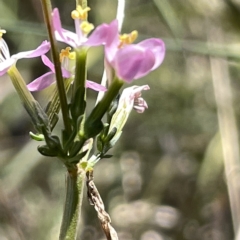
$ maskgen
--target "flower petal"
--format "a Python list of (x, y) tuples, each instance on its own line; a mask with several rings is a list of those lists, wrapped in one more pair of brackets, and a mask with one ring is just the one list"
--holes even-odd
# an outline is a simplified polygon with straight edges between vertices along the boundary
[(0, 76), (4, 75), (8, 70), (8, 69), (17, 61), (11, 58), (10, 58), (6, 60), (5, 61), (0, 63)]
[(109, 24), (103, 24), (97, 27), (93, 32), (86, 42), (85, 45), (90, 46), (94, 46), (105, 45), (107, 50), (105, 53), (108, 60), (108, 61), (112, 61), (112, 60), (118, 49), (119, 40), (118, 27), (118, 22), (116, 19)]
[(152, 38), (153, 39), (148, 39), (143, 41), (137, 44), (140, 46), (146, 49), (150, 49), (153, 53), (155, 56), (155, 63), (152, 69), (153, 70), (155, 69), (162, 63), (165, 56), (165, 46), (164, 42), (160, 39)]
[(41, 57), (42, 61), (43, 62), (45, 66), (50, 67), (48, 68), (52, 71), (51, 72), (55, 73), (55, 70), (54, 65), (51, 61), (46, 55), (42, 55)]
[(87, 80), (86, 83), (86, 88), (88, 88), (92, 89), (96, 91), (106, 91), (106, 88), (100, 84), (94, 82), (89, 80)]
[(55, 82), (55, 77), (54, 79), (55, 74), (53, 72), (49, 72), (45, 74), (36, 79), (32, 82), (27, 85), (28, 90), (31, 91), (38, 91), (42, 90), (46, 88)]
[(64, 42), (68, 44), (73, 47), (77, 47), (78, 43), (77, 45), (78, 39), (77, 34), (67, 30), (63, 28), (62, 27), (62, 26), (58, 9), (56, 8), (54, 8), (52, 14), (53, 25), (55, 32), (55, 36), (57, 40), (57, 41)]
[[(46, 55), (42, 55), (41, 57), (44, 64), (45, 65), (51, 70), (51, 72), (55, 73), (55, 69), (54, 65), (51, 61)], [(71, 75), (69, 71), (68, 71), (62, 67), (61, 69), (62, 71), (62, 76), (65, 78), (70, 78)]]
[(50, 43), (47, 41), (43, 41), (41, 45), (37, 48), (33, 50), (29, 51), (21, 52), (17, 54), (11, 56), (12, 59), (15, 59), (15, 61), (22, 58), (32, 58), (40, 56), (44, 54), (50, 50)]
[(137, 45), (128, 45), (118, 51), (112, 63), (112, 64), (116, 71), (118, 77), (128, 82), (130, 82), (135, 79), (137, 79), (144, 76), (150, 72), (153, 67), (155, 63), (155, 56), (150, 50), (142, 48)]
[(62, 74), (63, 78), (70, 78), (71, 77), (71, 73), (67, 70), (62, 67), (61, 70), (62, 70)]

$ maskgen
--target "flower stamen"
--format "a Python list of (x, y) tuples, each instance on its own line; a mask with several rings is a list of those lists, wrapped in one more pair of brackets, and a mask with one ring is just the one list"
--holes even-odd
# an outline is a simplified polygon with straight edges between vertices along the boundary
[(119, 36), (120, 42), (119, 46), (118, 47), (118, 48), (122, 48), (124, 45), (128, 45), (132, 43), (136, 40), (138, 36), (138, 32), (135, 30), (133, 31), (129, 34), (123, 34)]
[(88, 11), (92, 10), (88, 7), (87, 7), (83, 9), (79, 4), (76, 9), (77, 10), (73, 10), (71, 14), (71, 17), (74, 19), (79, 19), (83, 21), (87, 20), (88, 16)]
[(83, 33), (87, 35), (88, 34), (94, 29), (94, 25), (89, 23), (90, 22), (85, 21), (81, 23), (80, 27)]
[(1, 29), (0, 29), (0, 40), (2, 37), (4, 33), (5, 35), (6, 31), (7, 30)]
[(64, 58), (67, 58), (71, 60), (74, 60), (76, 55), (75, 52), (69, 52), (71, 51), (71, 47), (66, 47), (66, 49), (62, 49), (60, 55), (60, 62), (63, 62)]

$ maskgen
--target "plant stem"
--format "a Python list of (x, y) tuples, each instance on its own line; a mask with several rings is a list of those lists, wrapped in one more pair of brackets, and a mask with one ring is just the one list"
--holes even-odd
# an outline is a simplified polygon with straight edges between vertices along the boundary
[(89, 116), (88, 119), (101, 119), (108, 109), (110, 105), (119, 92), (120, 88), (123, 86), (124, 82), (121, 80), (117, 78), (115, 78), (115, 79), (109, 87), (107, 92), (105, 94), (101, 101), (97, 104)]
[(77, 228), (79, 220), (81, 210), (83, 194), (83, 190), (85, 181), (85, 171), (77, 168), (67, 172), (66, 183), (66, 196), (63, 216), (60, 233), (59, 240), (75, 240), (77, 236)]
[(59, 58), (59, 54), (57, 49), (57, 45), (56, 41), (54, 37), (53, 28), (51, 17), (52, 8), (51, 7), (51, 2), (48, 0), (41, 0), (44, 16), (48, 32), (49, 38), (51, 45), (51, 49), (56, 75), (56, 79), (59, 95), (60, 105), (61, 107), (64, 125), (66, 132), (67, 132), (69, 136), (71, 132), (71, 125), (69, 120), (70, 118), (68, 108), (66, 93), (63, 81), (62, 73), (61, 68), (61, 64)]

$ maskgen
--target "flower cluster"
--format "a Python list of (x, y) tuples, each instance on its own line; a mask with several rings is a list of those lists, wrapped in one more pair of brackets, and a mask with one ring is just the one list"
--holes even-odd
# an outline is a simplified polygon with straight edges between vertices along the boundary
[[(87, 22), (87, 14), (90, 8), (83, 9), (79, 6), (71, 13), (75, 23), (75, 32), (68, 31), (62, 27), (58, 9), (55, 8), (52, 13), (52, 18), (56, 39), (67, 44), (75, 49), (77, 48), (90, 47), (104, 45), (105, 49), (106, 68), (113, 68), (117, 77), (129, 83), (136, 79), (143, 77), (158, 67), (163, 61), (165, 53), (165, 46), (163, 40), (154, 38), (145, 40), (137, 44), (131, 44), (137, 38), (137, 32), (135, 31), (129, 34), (119, 35), (118, 28), (118, 23), (116, 19), (109, 24), (102, 24), (95, 29), (89, 37), (88, 36), (89, 32), (94, 28), (93, 25)], [(6, 73), (9, 68), (22, 58), (31, 58), (41, 56), (44, 64), (50, 68), (50, 71), (37, 79), (28, 85), (29, 91), (39, 91), (51, 85), (54, 81), (54, 74), (55, 72), (53, 63), (44, 55), (50, 48), (49, 42), (45, 41), (38, 47), (34, 50), (20, 53), (10, 56), (8, 47), (1, 35), (6, 32), (1, 29), (0, 36), (0, 47), (1, 51), (0, 60), (0, 76)], [(73, 74), (74, 69), (69, 69), (69, 64), (65, 64), (65, 67), (62, 67), (62, 74), (64, 78), (74, 77)], [(88, 82), (86, 87), (94, 88), (94, 90), (105, 91), (104, 87), (92, 82)], [(70, 48), (67, 48), (64, 58), (71, 62), (74, 58), (71, 56), (75, 55), (70, 53)]]
[[(62, 138), (64, 143), (60, 143), (60, 138), (51, 135), (51, 131), (54, 126), (52, 118), (59, 112), (55, 112), (59, 105), (57, 99), (53, 98), (49, 103), (46, 114), (48, 119), (44, 116), (43, 111), (33, 114), (38, 124), (37, 130), (43, 135), (47, 145), (40, 148), (42, 155), (57, 156), (63, 159), (67, 158), (75, 161), (76, 157), (79, 158), (79, 152), (88, 139), (97, 136), (100, 132), (102, 133), (101, 144), (109, 149), (110, 142), (114, 142), (121, 134), (123, 128), (132, 109), (142, 114), (147, 107), (147, 104), (141, 96), (141, 91), (150, 89), (148, 85), (140, 86), (134, 86), (127, 88), (123, 91), (115, 109), (108, 120), (105, 128), (102, 122), (102, 117), (111, 109), (111, 104), (115, 101), (124, 82), (129, 83), (146, 75), (161, 65), (165, 55), (165, 44), (161, 39), (153, 38), (142, 41), (136, 44), (132, 43), (136, 40), (138, 34), (136, 30), (128, 34), (119, 35), (118, 20), (114, 20), (108, 24), (104, 23), (95, 28), (87, 19), (90, 8), (78, 6), (71, 14), (75, 24), (75, 32), (72, 32), (62, 27), (59, 11), (56, 7), (52, 12), (51, 19), (53, 28), (51, 31), (57, 41), (65, 43), (68, 46), (60, 52), (58, 64), (55, 59), (53, 63), (46, 55), (51, 48), (54, 56), (54, 48), (53, 42), (44, 41), (34, 50), (23, 52), (10, 56), (8, 46), (2, 37), (6, 30), (0, 30), (0, 77), (6, 73), (16, 81), (19, 77), (15, 67), (16, 63), (19, 59), (26, 58), (41, 57), (43, 63), (50, 70), (27, 85), (25, 83), (16, 87), (22, 88), (17, 92), (22, 95), (21, 99), (28, 101), (28, 111), (40, 111), (38, 106), (32, 99), (30, 92), (42, 90), (57, 82), (60, 104), (67, 134)], [(104, 86), (93, 81), (87, 80), (86, 59), (88, 49), (99, 46), (104, 46), (104, 57), (105, 69), (107, 74), (108, 86)], [(86, 100), (85, 88), (90, 88), (96, 91), (104, 92), (104, 97), (96, 105), (88, 117), (85, 116)], [(72, 85), (72, 95), (70, 103), (66, 99), (66, 90), (64, 85), (58, 84), (65, 80), (68, 85)], [(69, 167), (69, 163), (63, 162)], [(55, 67), (59, 65), (59, 69)]]
[[(63, 28), (58, 9), (50, 9), (50, 0), (42, 0), (43, 10), (50, 41), (43, 41), (36, 49), (11, 55), (5, 40), (1, 37), (7, 32), (0, 29), (0, 76), (8, 74), (24, 106), (32, 121), (37, 133), (30, 132), (30, 136), (37, 141), (44, 141), (44, 145), (38, 146), (38, 150), (43, 156), (56, 157), (65, 165), (67, 172), (67, 184), (66, 199), (61, 230), (59, 239), (76, 239), (78, 218), (79, 218), (79, 207), (81, 207), (83, 183), (85, 176), (87, 176), (88, 197), (98, 213), (102, 226), (107, 238), (117, 239), (115, 230), (110, 226), (110, 218), (106, 212), (100, 196), (93, 182), (93, 168), (100, 159), (109, 157), (108, 152), (119, 139), (130, 114), (133, 109), (142, 114), (148, 106), (146, 102), (141, 96), (142, 91), (150, 89), (148, 85), (126, 87), (120, 95), (120, 90), (124, 83), (131, 83), (135, 80), (145, 76), (160, 66), (165, 56), (165, 44), (161, 39), (151, 38), (138, 43), (134, 43), (138, 35), (137, 31), (120, 35), (119, 30), (119, 23), (116, 19), (108, 24), (104, 23), (94, 28), (93, 24), (88, 22), (88, 13), (91, 9), (87, 6), (87, 1), (78, 1), (86, 7), (77, 6), (71, 15), (75, 25), (75, 33)], [(105, 80), (101, 84), (87, 79), (87, 49), (102, 46), (104, 50)], [(41, 57), (42, 63), (50, 69), (27, 85), (16, 66), (18, 59)], [(42, 90), (52, 85), (54, 90), (47, 104), (43, 109), (31, 92)], [(86, 87), (99, 92), (95, 107), (89, 108)], [(58, 113), (62, 113), (62, 131), (58, 134), (53, 131), (58, 121)], [(67, 44), (66, 48), (58, 51), (57, 42)], [(46, 55), (51, 51), (53, 62)]]

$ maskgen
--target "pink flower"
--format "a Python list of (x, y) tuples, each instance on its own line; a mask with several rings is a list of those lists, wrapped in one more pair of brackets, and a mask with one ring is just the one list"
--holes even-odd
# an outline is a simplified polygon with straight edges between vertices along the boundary
[(118, 23), (116, 19), (109, 24), (103, 24), (97, 27), (91, 35), (85, 44), (91, 46), (105, 45), (105, 54), (107, 62), (113, 67), (118, 77), (123, 80), (130, 82), (135, 79), (141, 78), (157, 68), (163, 61), (165, 54), (165, 44), (161, 39), (153, 38), (145, 40), (137, 44), (122, 44), (119, 38), (118, 29)]
[[(55, 72), (54, 65), (47, 56), (43, 55), (44, 56), (41, 56), (43, 63), (48, 67), (49, 67), (50, 70), (51, 71), (44, 74), (33, 81), (29, 84), (27, 86), (30, 92), (31, 91), (38, 91), (42, 90), (46, 88), (52, 84), (56, 82), (55, 77)], [(105, 87), (101, 85), (91, 81), (87, 81), (86, 83), (86, 87), (98, 91), (106, 91), (106, 89)], [(68, 78), (73, 77), (73, 75), (71, 71), (66, 69), (62, 67), (62, 74), (63, 78)]]
[[(84, 45), (86, 42), (88, 38), (87, 37), (88, 31), (87, 33), (83, 31), (81, 27), (80, 27), (82, 22), (85, 22), (86, 25), (86, 21), (82, 21), (78, 18), (74, 19), (75, 27), (75, 32), (72, 32), (63, 28), (61, 22), (59, 12), (57, 8), (55, 8), (52, 13), (53, 27), (54, 27), (56, 39), (61, 42), (64, 42), (74, 48), (80, 47)], [(93, 25), (87, 23), (90, 28), (89, 31), (93, 29)]]
[(7, 45), (3, 38), (0, 38), (0, 76), (4, 75), (12, 65), (14, 65), (17, 61), (18, 60), (24, 58), (32, 58), (40, 56), (44, 54), (49, 51), (50, 47), (50, 43), (47, 41), (43, 41), (41, 45), (35, 49), (30, 51), (21, 52), (10, 56), (9, 50)]
[[(119, 78), (128, 82), (131, 82), (146, 75), (160, 66), (163, 61), (165, 54), (165, 44), (161, 39), (153, 38), (145, 40), (137, 44), (131, 44), (122, 42), (119, 37), (117, 20), (112, 21), (110, 24), (102, 24), (95, 29), (89, 37), (87, 37), (88, 33), (92, 30), (91, 25), (86, 21), (79, 18), (74, 18), (75, 26), (75, 33), (62, 28), (58, 9), (54, 9), (52, 15), (56, 39), (69, 45), (75, 48), (83, 47), (83, 46), (87, 47), (105, 45), (105, 55), (107, 66), (110, 65), (115, 70), (116, 74)], [(87, 27), (82, 27), (85, 23)], [(88, 29), (85, 32), (84, 29)], [(85, 13), (89, 10), (88, 8)]]

